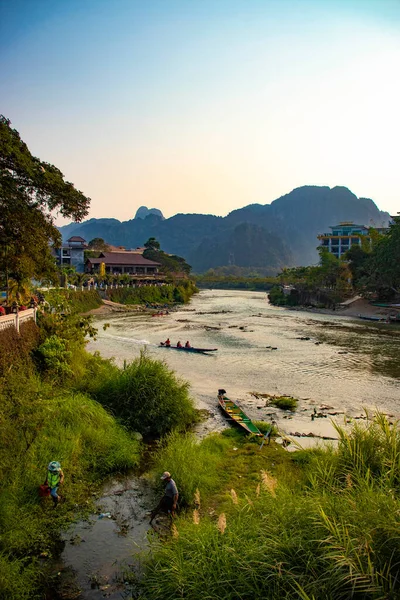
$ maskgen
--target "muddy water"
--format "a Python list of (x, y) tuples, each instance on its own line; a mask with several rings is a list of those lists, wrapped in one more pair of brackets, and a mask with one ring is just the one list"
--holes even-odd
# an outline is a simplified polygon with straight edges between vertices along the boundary
[(66, 600), (78, 599), (95, 600), (106, 598), (113, 600), (130, 597), (136, 585), (132, 579), (132, 573), (140, 573), (140, 564), (137, 555), (148, 547), (149, 518), (147, 512), (157, 502), (147, 478), (132, 475), (122, 477), (112, 478), (105, 483), (101, 498), (96, 502), (97, 512), (86, 521), (78, 521), (63, 535), (64, 549), (59, 563), (55, 566), (60, 572), (60, 583), (57, 596)]
[[(253, 419), (275, 420), (284, 435), (297, 434), (294, 438), (305, 448), (316, 439), (302, 435), (337, 437), (331, 420), (356, 419), (364, 417), (364, 409), (378, 409), (398, 418), (400, 411), (400, 330), (397, 326), (353, 320), (347, 317), (323, 315), (300, 311), (290, 311), (268, 305), (265, 293), (227, 291), (203, 291), (192, 300), (191, 304), (164, 317), (155, 317), (145, 314), (119, 314), (96, 320), (99, 331), (98, 340), (89, 344), (89, 350), (98, 351), (105, 357), (114, 357), (118, 364), (134, 359), (144, 347), (156, 358), (164, 360), (181, 378), (190, 381), (192, 395), (198, 407), (209, 410), (210, 418), (201, 426), (200, 435), (229, 426), (216, 408), (216, 395), (218, 388), (224, 388), (232, 399), (237, 400)], [(76, 595), (63, 596), (69, 598), (93, 599), (130, 597), (130, 585), (126, 574), (127, 567), (138, 568), (135, 554), (147, 545), (149, 527), (146, 512), (154, 505), (155, 499), (145, 479), (133, 477), (120, 480), (113, 480), (108, 483), (99, 502), (99, 511), (111, 513), (111, 518), (98, 519), (96, 514), (87, 522), (78, 523), (67, 533), (65, 550), (62, 557), (64, 574), (70, 572), (73, 583), (66, 584), (70, 594), (74, 584)], [(256, 398), (251, 392), (292, 395), (300, 400), (295, 416), (272, 408), (260, 397)], [(190, 354), (158, 347), (159, 342), (168, 338), (174, 343), (189, 340), (194, 347), (219, 348), (215, 355)], [(106, 321), (110, 326), (105, 332), (101, 327)]]

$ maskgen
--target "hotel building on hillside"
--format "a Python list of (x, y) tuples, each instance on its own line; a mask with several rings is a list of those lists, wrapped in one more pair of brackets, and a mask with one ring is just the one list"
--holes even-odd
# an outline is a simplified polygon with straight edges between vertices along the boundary
[(320, 245), (339, 258), (352, 247), (351, 246), (357, 245), (361, 246), (362, 240), (366, 240), (370, 244), (369, 227), (362, 225), (358, 225), (351, 222), (342, 222), (338, 225), (330, 227), (332, 233), (324, 233), (317, 236), (320, 241)]

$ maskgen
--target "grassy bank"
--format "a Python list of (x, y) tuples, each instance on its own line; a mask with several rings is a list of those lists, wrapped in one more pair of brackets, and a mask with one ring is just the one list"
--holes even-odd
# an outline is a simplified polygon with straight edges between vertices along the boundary
[(398, 424), (391, 426), (385, 417), (378, 415), (368, 427), (356, 426), (349, 435), (339, 428), (340, 443), (337, 449), (306, 451), (290, 454), (272, 442), (261, 450), (254, 443), (238, 438), (234, 432), (208, 438), (199, 444), (192, 439), (173, 436), (159, 456), (158, 470), (171, 470), (187, 507), (176, 520), (171, 539), (155, 546), (143, 582), (142, 599), (153, 600), (167, 597), (196, 599), (249, 600), (267, 598), (316, 600), (400, 598), (400, 539), (398, 534), (400, 522), (399, 486), (400, 482), (400, 436)]
[(99, 294), (96, 290), (75, 290), (58, 288), (56, 289), (52, 289), (45, 293), (45, 298), (52, 308), (54, 308), (60, 312), (68, 311), (68, 313), (76, 314), (79, 313), (84, 313), (101, 306), (102, 300)]
[[(43, 598), (42, 588), (52, 586), (52, 574), (47, 571), (46, 559), (58, 551), (60, 530), (91, 506), (92, 496), (108, 473), (124, 471), (138, 464), (141, 448), (134, 431), (152, 435), (165, 434), (175, 428), (184, 428), (196, 417), (186, 384), (178, 381), (165, 365), (144, 355), (125, 369), (119, 369), (111, 362), (85, 352), (85, 335), (96, 335), (89, 318), (81, 317), (82, 303), (78, 308), (75, 295), (70, 306), (64, 295), (57, 313), (50, 310), (38, 314), (38, 326), (31, 321), (23, 325), (19, 335), (13, 327), (0, 332), (0, 478), (0, 598), (10, 600)], [(65, 482), (60, 491), (65, 501), (55, 509), (49, 498), (39, 499), (38, 486), (45, 481), (48, 463), (53, 460), (60, 461), (65, 475)]]
[(177, 284), (172, 283), (160, 286), (145, 286), (133, 288), (113, 288), (107, 290), (107, 296), (109, 300), (124, 304), (166, 304), (170, 305), (176, 303), (185, 303), (189, 301), (193, 294), (198, 292), (194, 282), (189, 280), (183, 280)]

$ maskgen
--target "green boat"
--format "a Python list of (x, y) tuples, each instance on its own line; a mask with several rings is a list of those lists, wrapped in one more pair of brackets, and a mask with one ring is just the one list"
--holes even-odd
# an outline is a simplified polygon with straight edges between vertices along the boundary
[(219, 390), (218, 397), (218, 402), (221, 409), (228, 419), (247, 432), (262, 437), (263, 435), (256, 426), (246, 414), (242, 411), (238, 405), (225, 396), (225, 392), (223, 390)]

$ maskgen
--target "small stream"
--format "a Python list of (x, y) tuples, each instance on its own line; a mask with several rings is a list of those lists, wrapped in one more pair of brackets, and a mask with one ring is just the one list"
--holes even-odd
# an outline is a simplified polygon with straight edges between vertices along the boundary
[(143, 476), (129, 475), (110, 478), (104, 485), (102, 495), (96, 502), (98, 513), (91, 515), (89, 520), (75, 522), (63, 535), (64, 549), (54, 568), (58, 570), (60, 579), (57, 594), (59, 600), (98, 600), (106, 598), (112, 600), (132, 597), (135, 587), (134, 574), (140, 575), (141, 568), (139, 554), (148, 547), (148, 532), (152, 529), (149, 524), (149, 512), (158, 501), (148, 479)]

